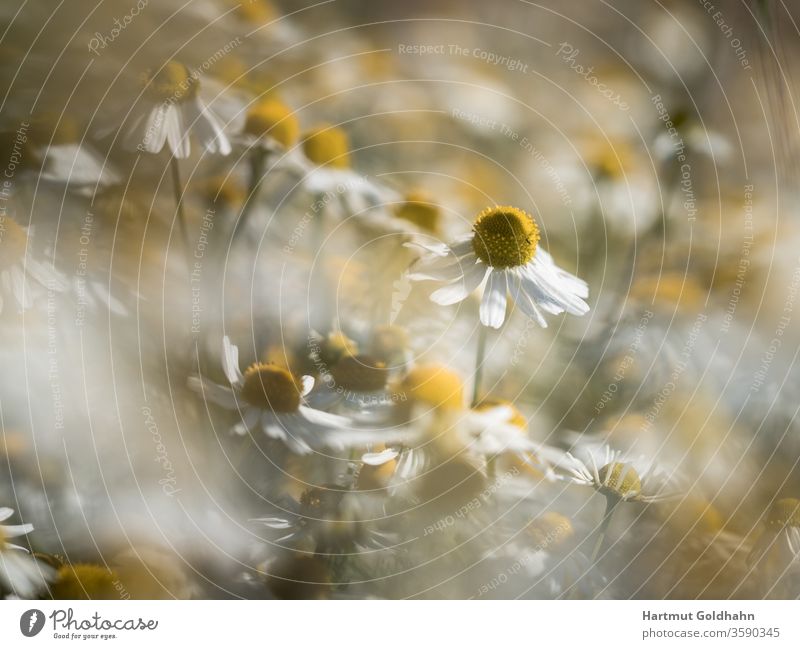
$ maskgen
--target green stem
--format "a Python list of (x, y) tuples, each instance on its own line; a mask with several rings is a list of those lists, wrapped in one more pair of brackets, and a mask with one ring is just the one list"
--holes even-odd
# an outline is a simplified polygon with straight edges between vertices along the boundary
[(479, 331), (479, 335), (476, 352), (476, 358), (471, 406), (473, 407), (478, 404), (481, 382), (482, 382), (485, 352), (488, 328), (481, 325)]
[(598, 529), (594, 547), (590, 559), (590, 565), (594, 566), (599, 555), (605, 539), (609, 525), (615, 511), (616, 506), (620, 502), (618, 498), (606, 496), (606, 509), (601, 523)]
[(231, 245), (232, 247), (238, 237), (244, 229), (252, 210), (257, 203), (258, 194), (259, 194), (266, 164), (266, 154), (261, 148), (254, 148), (251, 153), (250, 162), (251, 172), (248, 193), (241, 211), (237, 220), (234, 225), (233, 231), (231, 235)]
[(173, 156), (170, 162), (174, 192), (175, 194), (176, 207), (181, 233), (186, 251), (186, 256), (187, 264), (190, 264), (191, 254), (191, 248), (183, 202), (184, 187), (181, 178), (178, 159)]

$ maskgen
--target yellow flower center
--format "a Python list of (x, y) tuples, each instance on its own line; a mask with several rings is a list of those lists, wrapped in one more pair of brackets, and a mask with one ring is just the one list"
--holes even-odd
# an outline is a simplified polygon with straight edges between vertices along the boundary
[(354, 341), (341, 331), (333, 331), (319, 344), (318, 353), (321, 360), (326, 364), (330, 366), (334, 365), (345, 356), (358, 354), (359, 350), (358, 343)]
[(639, 496), (641, 493), (641, 482), (637, 473), (633, 467), (627, 464), (616, 462), (602, 467), (598, 472), (601, 484), (599, 490), (606, 495), (610, 495), (625, 499)]
[(489, 207), (479, 214), (473, 226), (473, 249), (478, 258), (488, 265), (498, 268), (507, 268), (524, 265), (532, 260), (540, 237), (538, 227), (532, 217), (520, 209), (507, 206)]
[(371, 392), (381, 390), (385, 387), (387, 378), (386, 364), (368, 355), (359, 355), (357, 356), (347, 356), (341, 359), (332, 370), (332, 375), (336, 385), (334, 386), (358, 392)]
[(104, 567), (91, 564), (63, 565), (58, 571), (55, 583), (50, 587), (54, 599), (74, 599), (78, 600), (95, 599), (119, 599), (120, 595), (115, 585), (117, 581), (116, 575)]
[(255, 137), (261, 137), (268, 136), (280, 143), (284, 148), (288, 148), (297, 141), (299, 134), (299, 123), (294, 113), (282, 102), (272, 99), (267, 99), (257, 103), (248, 111), (244, 128), (244, 132)]
[(329, 126), (321, 126), (303, 135), (303, 150), (307, 158), (314, 163), (321, 166), (330, 166), (336, 168), (344, 169), (350, 167), (349, 152), (349, 139), (345, 131), (337, 127)]
[(575, 531), (571, 523), (570, 519), (556, 512), (548, 511), (534, 519), (527, 527), (528, 532), (535, 542), (538, 549), (545, 550), (553, 550), (561, 546), (568, 541), (574, 536)]
[(464, 404), (464, 386), (459, 376), (450, 369), (434, 364), (423, 364), (415, 367), (408, 373), (401, 383), (400, 390), (409, 396), (412, 400), (424, 403), (436, 408), (447, 410), (456, 410), (462, 408)]
[(441, 220), (441, 211), (438, 205), (432, 202), (431, 198), (420, 192), (410, 192), (406, 197), (405, 201), (398, 206), (395, 211), (398, 217), (410, 222), (423, 229), (433, 232), (437, 231)]
[(160, 69), (148, 71), (145, 75), (143, 81), (149, 95), (156, 101), (163, 101), (184, 102), (196, 97), (199, 83), (190, 73), (185, 65), (177, 61), (171, 60)]
[(249, 0), (245, 2), (236, 2), (236, 14), (243, 20), (255, 24), (264, 24), (275, 19), (277, 15), (276, 11), (272, 3), (267, 0)]
[(779, 530), (785, 527), (800, 527), (800, 500), (793, 498), (785, 498), (777, 501), (771, 507), (767, 520), (768, 527)]
[(299, 383), (289, 371), (273, 364), (255, 363), (244, 372), (244, 385), (242, 389), (242, 397), (251, 405), (262, 408), (269, 408), (276, 412), (294, 412), (299, 408), (301, 401), (301, 395)]
[(231, 207), (240, 204), (246, 197), (246, 193), (244, 189), (237, 179), (231, 175), (219, 174), (203, 180), (199, 183), (198, 191), (203, 195), (208, 202), (223, 207)]
[(27, 242), (27, 235), (24, 229), (8, 216), (0, 216), (0, 270), (6, 270), (24, 258)]
[(507, 422), (523, 430), (527, 429), (527, 421), (523, 414), (518, 410), (514, 404), (507, 400), (495, 398), (485, 398), (478, 404), (473, 409), (480, 412), (500, 407), (505, 407), (511, 410), (510, 416), (507, 420)]

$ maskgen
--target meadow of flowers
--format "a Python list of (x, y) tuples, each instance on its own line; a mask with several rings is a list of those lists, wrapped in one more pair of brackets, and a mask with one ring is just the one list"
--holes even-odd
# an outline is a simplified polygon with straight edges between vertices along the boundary
[(795, 65), (800, 48), (797, 8), (775, 0), (430, 1), (134, 0), (53, 3), (6, 0), (0, 7), (0, 141), (0, 597), (29, 599), (514, 599), (792, 599), (800, 597), (800, 376), (798, 179), (800, 158)]

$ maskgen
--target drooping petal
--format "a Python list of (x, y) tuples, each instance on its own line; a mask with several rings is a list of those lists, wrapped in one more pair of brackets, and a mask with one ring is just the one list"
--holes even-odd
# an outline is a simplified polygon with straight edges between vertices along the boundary
[(489, 280), (480, 305), (480, 320), (484, 326), (495, 328), (499, 328), (503, 323), (505, 319), (508, 286), (507, 285), (506, 272), (494, 270), (489, 274)]
[(232, 344), (228, 336), (224, 336), (223, 341), (223, 350), (222, 361), (223, 371), (226, 377), (232, 385), (240, 385), (243, 381), (243, 375), (239, 368), (239, 364), (238, 347)]
[(445, 306), (454, 304), (463, 301), (467, 296), (478, 288), (483, 282), (490, 270), (487, 266), (482, 263), (476, 263), (475, 265), (464, 269), (464, 275), (454, 282), (439, 289), (430, 295), (430, 299), (436, 303)]

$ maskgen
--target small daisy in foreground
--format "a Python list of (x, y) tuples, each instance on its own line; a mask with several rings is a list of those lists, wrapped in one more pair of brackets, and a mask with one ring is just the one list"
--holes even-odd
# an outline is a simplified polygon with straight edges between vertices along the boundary
[[(239, 367), (237, 347), (225, 336), (223, 342), (223, 370), (231, 386), (225, 387), (197, 377), (189, 377), (189, 387), (223, 408), (240, 411), (243, 419), (232, 427), (231, 432), (241, 435), (260, 429), (269, 437), (283, 441), (294, 453), (306, 454), (319, 447), (343, 447), (345, 432), (351, 433), (353, 426), (350, 419), (316, 410), (305, 405), (305, 398), (313, 388), (314, 380), (311, 376), (297, 377), (287, 370), (275, 364), (255, 363), (242, 372)], [(339, 437), (334, 435), (338, 430), (344, 434)]]
[(755, 569), (755, 573), (763, 586), (767, 596), (779, 598), (800, 598), (800, 499), (784, 498), (776, 501), (772, 506), (765, 520), (765, 530), (755, 543), (748, 559), (748, 564)]
[(28, 231), (4, 214), (0, 219), (0, 313), (2, 313), (6, 299), (10, 297), (15, 301), (20, 311), (31, 308), (37, 299), (42, 298), (49, 290), (61, 292), (67, 289), (68, 285), (62, 274), (55, 270), (51, 265), (39, 262), (26, 253), (28, 241)]
[(47, 581), (51, 576), (50, 568), (29, 556), (27, 549), (9, 542), (8, 539), (25, 535), (33, 531), (33, 525), (29, 524), (13, 525), (5, 525), (1, 523), (13, 515), (13, 510), (7, 507), (0, 507), (0, 592), (7, 590), (16, 595), (23, 598), (32, 597), (43, 589)]
[(462, 301), (485, 283), (486, 285), (480, 307), (480, 321), (486, 327), (499, 328), (505, 320), (508, 293), (525, 314), (543, 327), (547, 326), (543, 313), (558, 314), (565, 312), (582, 316), (590, 310), (584, 299), (588, 297), (588, 287), (585, 282), (556, 266), (551, 256), (539, 246), (539, 229), (533, 218), (522, 210), (508, 205), (486, 208), (475, 220), (472, 233), (458, 240), (452, 246), (442, 245), (410, 244), (422, 247), (428, 254), (414, 266), (409, 276), (413, 280), (435, 280), (449, 283), (432, 293), (431, 300), (441, 305), (451, 305)]
[(610, 500), (617, 501), (651, 503), (670, 499), (680, 495), (675, 486), (675, 480), (652, 462), (648, 463), (637, 460), (623, 459), (621, 451), (612, 451), (607, 445), (598, 451), (587, 451), (585, 461), (568, 452), (564, 467), (570, 475), (573, 483), (592, 487)]
[[(124, 135), (123, 144), (126, 149), (156, 154), (166, 145), (175, 158), (184, 159), (190, 155), (190, 135), (195, 135), (207, 152), (228, 155), (231, 151), (231, 146), (218, 119), (199, 97), (199, 81), (184, 64), (171, 59), (159, 69), (147, 73), (143, 76), (144, 98), (136, 104), (125, 121), (123, 128)], [(114, 132), (107, 129), (101, 136)]]

